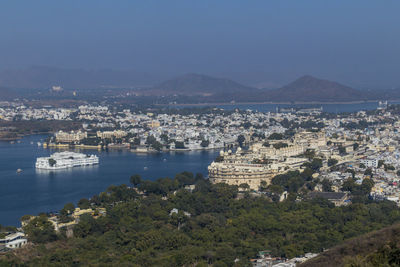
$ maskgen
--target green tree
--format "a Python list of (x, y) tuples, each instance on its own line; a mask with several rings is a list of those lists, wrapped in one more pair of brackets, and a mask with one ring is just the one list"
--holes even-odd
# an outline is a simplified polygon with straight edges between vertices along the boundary
[(243, 190), (249, 190), (250, 186), (246, 183), (243, 183), (239, 185), (239, 189), (240, 188)]
[(337, 164), (338, 162), (338, 160), (333, 158), (330, 158), (328, 161), (328, 166), (333, 166)]
[(323, 190), (323, 191), (328, 192), (332, 192), (332, 184), (329, 180), (325, 179), (321, 182)]
[(200, 143), (201, 147), (203, 147), (205, 148), (209, 146), (209, 141), (207, 140), (202, 140), (201, 145)]
[(49, 158), (48, 161), (50, 166), (53, 166), (58, 162), (52, 158)]
[(237, 142), (238, 142), (240, 147), (242, 147), (245, 140), (245, 137), (243, 135), (239, 135), (237, 138)]
[(83, 198), (79, 200), (78, 204), (77, 204), (80, 209), (86, 209), (90, 208), (90, 203), (88, 199), (84, 198)]
[(33, 219), (23, 228), (25, 233), (27, 234), (28, 238), (31, 242), (38, 243), (42, 243), (51, 242), (57, 240), (57, 236), (55, 232), (54, 228), (52, 224), (47, 218), (44, 214)]
[(142, 181), (142, 179), (140, 175), (138, 174), (134, 174), (136, 175), (132, 175), (130, 178), (130, 183), (135, 187), (137, 187)]

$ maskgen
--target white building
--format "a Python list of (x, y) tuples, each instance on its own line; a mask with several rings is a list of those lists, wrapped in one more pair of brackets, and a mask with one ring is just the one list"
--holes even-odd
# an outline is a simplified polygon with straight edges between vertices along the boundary
[(27, 243), (27, 239), (25, 238), (25, 234), (21, 232), (17, 232), (12, 234), (7, 235), (4, 239), (0, 239), (0, 245), (4, 245), (7, 248), (13, 249), (18, 248), (20, 248)]

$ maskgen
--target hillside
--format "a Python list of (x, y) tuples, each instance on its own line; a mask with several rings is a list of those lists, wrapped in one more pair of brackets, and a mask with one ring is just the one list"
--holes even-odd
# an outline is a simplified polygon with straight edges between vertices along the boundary
[(293, 82), (281, 88), (266, 92), (265, 97), (271, 101), (302, 101), (306, 102), (317, 101), (325, 102), (344, 101), (348, 101), (365, 100), (369, 99), (369, 95), (364, 92), (360, 91), (333, 81), (319, 79), (312, 76), (307, 75), (301, 77)]
[(107, 69), (97, 70), (74, 69), (70, 69), (42, 66), (34, 66), (26, 69), (16, 69), (0, 71), (0, 86), (4, 86), (10, 88), (25, 88), (29, 89), (42, 88), (50, 88), (51, 86), (58, 85), (67, 88), (79, 89), (94, 88), (128, 88), (144, 86), (151, 86), (160, 79), (150, 74), (131, 71), (120, 71)]
[[(377, 231), (372, 232), (356, 238), (351, 239), (343, 243), (324, 252), (319, 256), (300, 265), (302, 267), (317, 267), (322, 266), (326, 267), (335, 266), (343, 266), (347, 264), (356, 264), (350, 266), (378, 266), (400, 266), (400, 224), (396, 224)], [(384, 265), (385, 261), (393, 265)]]
[[(332, 247), (348, 239), (395, 223), (400, 220), (400, 210), (394, 202), (360, 203), (339, 207), (321, 199), (296, 202), (295, 197), (283, 202), (272, 202), (269, 198), (246, 195), (239, 197), (238, 187), (225, 184), (212, 184), (201, 175), (185, 172), (177, 174), (174, 178), (160, 178), (155, 181), (141, 180), (140, 176), (132, 176), (131, 181), (135, 189), (126, 185), (111, 186), (104, 192), (89, 199), (81, 199), (77, 204), (81, 209), (94, 208), (106, 208), (106, 215), (95, 218), (88, 214), (81, 216), (78, 223), (73, 228), (73, 236), (67, 238), (65, 230), (56, 234), (52, 225), (44, 214), (31, 220), (24, 228), (32, 245), (4, 254), (0, 254), (0, 266), (51, 266), (55, 265), (72, 266), (236, 266), (248, 266), (249, 259), (255, 257), (259, 251), (268, 250), (274, 255), (290, 258), (309, 252), (319, 252), (324, 248)], [(72, 216), (70, 211), (72, 203), (68, 203), (59, 213), (59, 218), (67, 221)], [(196, 188), (192, 191), (185, 189), (188, 184), (194, 184)]]
[(9, 100), (14, 98), (17, 97), (17, 93), (16, 95), (13, 91), (6, 88), (0, 87), (0, 101), (5, 100)]
[(191, 73), (171, 79), (160, 84), (147, 91), (154, 94), (158, 93), (171, 94), (194, 95), (200, 95), (207, 96), (219, 94), (227, 94), (227, 95), (239, 93), (253, 93), (259, 90), (257, 89), (245, 86), (228, 79), (218, 78), (213, 77), (205, 75)]

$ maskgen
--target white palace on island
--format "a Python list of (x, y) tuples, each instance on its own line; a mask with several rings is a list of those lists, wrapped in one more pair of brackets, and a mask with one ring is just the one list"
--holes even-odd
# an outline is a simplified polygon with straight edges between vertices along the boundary
[(95, 155), (88, 155), (80, 153), (66, 151), (64, 152), (58, 152), (53, 154), (49, 157), (38, 157), (35, 166), (37, 169), (54, 170), (70, 168), (80, 166), (94, 165), (99, 163), (99, 158)]

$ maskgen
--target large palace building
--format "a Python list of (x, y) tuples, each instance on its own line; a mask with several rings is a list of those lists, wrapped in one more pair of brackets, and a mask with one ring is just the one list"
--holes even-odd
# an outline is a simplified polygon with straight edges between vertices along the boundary
[[(283, 146), (281, 141), (271, 141), (271, 144), (263, 143), (256, 143), (250, 146), (249, 150), (244, 151), (240, 148), (234, 153), (231, 151), (224, 152), (222, 150), (218, 161), (214, 161), (208, 168), (209, 178), (212, 183), (225, 183), (238, 186), (245, 183), (249, 185), (250, 189), (258, 190), (262, 181), (265, 181), (268, 186), (274, 176), (284, 173), (290, 170), (299, 170), (304, 163), (308, 160), (301, 156), (307, 149), (315, 149), (317, 150), (326, 146), (325, 133), (321, 132), (314, 133), (312, 132), (302, 132), (295, 135), (292, 140), (285, 140)], [(280, 146), (274, 146), (274, 143), (280, 143)]]

